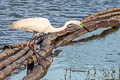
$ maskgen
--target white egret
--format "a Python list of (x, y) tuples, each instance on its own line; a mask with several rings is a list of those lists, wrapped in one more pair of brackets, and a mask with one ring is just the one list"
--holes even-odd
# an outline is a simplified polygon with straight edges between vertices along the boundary
[[(36, 18), (28, 18), (20, 20), (13, 22), (13, 25), (12, 23), (11, 28), (25, 30), (23, 31), (32, 32), (34, 34), (39, 33), (37, 34), (41, 33), (45, 33), (46, 34), (50, 32), (57, 32), (65, 29), (69, 24), (73, 24), (77, 25), (81, 27), (83, 27), (81, 22), (76, 20), (67, 21), (64, 25), (63, 27), (56, 28), (51, 25), (50, 21), (46, 18), (43, 18), (40, 17)], [(30, 40), (29, 43), (31, 42)]]
[(11, 25), (12, 28), (17, 29), (21, 29), (29, 32), (33, 32), (34, 34), (34, 32), (39, 33), (46, 33), (46, 34), (50, 32), (57, 32), (63, 30), (70, 24), (74, 24), (79, 26), (82, 27), (82, 23), (79, 21), (75, 20), (67, 21), (63, 27), (57, 28), (53, 27), (50, 22), (47, 18), (43, 18), (39, 17), (40, 18), (29, 18), (16, 21)]
[[(20, 20), (13, 22), (13, 25), (12, 23), (11, 28), (23, 30), (28, 32), (32, 32), (33, 34), (33, 35), (30, 41), (29, 42), (28, 46), (30, 47), (30, 44), (33, 38), (34, 34), (45, 33), (45, 34), (49, 33), (56, 32), (63, 30), (70, 24), (74, 24), (79, 26), (82, 27), (83, 27), (82, 23), (79, 21), (75, 20), (67, 21), (64, 25), (63, 27), (56, 28), (52, 26), (49, 20), (45, 18), (39, 17), (37, 18), (28, 18)], [(33, 45), (33, 51), (34, 49), (34, 43)], [(35, 43), (35, 40), (34, 41)]]

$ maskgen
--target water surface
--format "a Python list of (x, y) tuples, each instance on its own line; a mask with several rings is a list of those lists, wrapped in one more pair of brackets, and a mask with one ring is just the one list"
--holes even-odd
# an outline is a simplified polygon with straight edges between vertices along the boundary
[[(30, 17), (43, 17), (48, 18), (53, 26), (58, 26), (63, 25), (65, 21), (72, 20), (79, 20), (89, 15), (98, 11), (103, 10), (114, 7), (119, 7), (120, 3), (120, 1), (118, 0), (0, 0), (0, 48), (1, 48), (6, 44), (11, 44), (23, 41), (28, 41), (32, 34), (22, 31), (11, 29), (8, 26), (14, 21)], [(58, 57), (54, 58), (54, 61), (50, 67), (50, 68), (47, 75), (42, 79), (45, 80), (65, 80), (65, 72), (66, 68), (77, 69), (77, 70), (94, 71), (94, 67), (96, 67), (96, 70), (98, 74), (96, 77), (91, 77), (87, 78), (85, 75), (88, 73), (77, 74), (73, 74), (72, 78), (68, 79), (69, 75), (68, 77), (67, 75), (67, 80), (84, 80), (98, 78), (95, 80), (101, 80), (100, 76), (104, 73), (100, 72), (100, 71), (105, 69), (109, 71), (112, 71), (112, 69), (118, 71), (120, 63), (119, 59), (120, 57), (120, 34), (120, 30), (116, 30), (111, 33), (103, 37), (96, 37), (93, 39), (83, 42), (82, 41), (69, 45), (58, 48), (63, 50), (62, 51), (61, 53)], [(105, 29), (99, 29), (99, 30), (86, 34), (76, 39), (77, 40), (81, 40), (81, 39), (89, 37), (96, 34), (101, 34)], [(23, 71), (18, 75), (14, 75), (10, 77), (9, 76), (9, 80), (20, 80), (25, 76), (26, 72), (27, 71)], [(118, 73), (116, 77), (118, 80)], [(92, 75), (87, 75), (90, 76)]]

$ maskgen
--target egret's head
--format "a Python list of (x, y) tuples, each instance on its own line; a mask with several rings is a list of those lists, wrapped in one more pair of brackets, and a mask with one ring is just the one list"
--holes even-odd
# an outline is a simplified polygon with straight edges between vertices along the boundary
[(77, 20), (70, 20), (72, 21), (68, 21), (64, 24), (67, 26), (71, 24), (81, 26), (79, 27), (83, 27), (83, 26), (82, 22), (81, 22)]

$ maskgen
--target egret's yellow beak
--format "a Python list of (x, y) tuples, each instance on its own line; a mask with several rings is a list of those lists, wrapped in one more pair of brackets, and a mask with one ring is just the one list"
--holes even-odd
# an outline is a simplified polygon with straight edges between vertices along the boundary
[(83, 27), (85, 25), (81, 23), (80, 26)]

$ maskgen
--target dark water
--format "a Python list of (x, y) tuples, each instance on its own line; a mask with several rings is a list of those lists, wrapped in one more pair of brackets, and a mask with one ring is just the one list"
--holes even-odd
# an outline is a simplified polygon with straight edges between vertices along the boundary
[[(91, 40), (84, 41), (73, 42), (74, 44), (69, 45), (58, 48), (63, 50), (59, 56), (55, 58), (49, 70), (47, 75), (42, 79), (45, 80), (65, 80), (66, 72), (65, 74), (66, 68), (69, 68), (79, 70), (84, 70), (89, 72), (78, 73), (74, 72), (75, 73), (72, 73), (68, 70), (66, 80), (88, 80), (92, 79), (99, 80), (104, 80), (104, 75), (107, 70), (110, 74), (110, 76), (107, 76), (107, 78), (111, 78), (111, 74), (112, 70), (115, 70), (115, 74), (117, 75), (113, 76), (118, 79), (119, 76), (118, 73), (120, 65), (120, 60), (119, 62), (120, 54), (120, 32), (119, 30), (109, 29), (114, 31), (113, 32), (103, 37), (101, 37), (105, 34), (101, 32), (107, 29), (99, 29), (99, 30), (86, 34), (82, 36), (75, 40), (81, 40), (81, 39), (89, 37), (96, 34), (101, 34), (101, 36), (100, 35), (96, 37), (91, 37)], [(14, 30), (7, 27), (13, 22), (13, 21), (25, 18), (32, 17), (44, 17), (49, 19), (54, 26), (58, 26), (63, 25), (65, 21), (72, 20), (79, 20), (89, 15), (98, 11), (108, 9), (106, 8), (119, 7), (120, 5), (120, 0), (0, 0), (0, 48), (2, 48), (4, 44), (8, 44), (15, 43), (23, 41), (27, 41), (31, 36), (31, 33), (29, 33), (22, 31)], [(9, 78), (9, 80), (21, 80), (22, 78), (26, 73), (26, 71), (22, 71), (20, 75), (14, 75)], [(70, 72), (73, 75), (71, 76), (70, 77)], [(110, 31), (105, 31), (108, 32)], [(96, 71), (96, 76), (95, 74)]]

